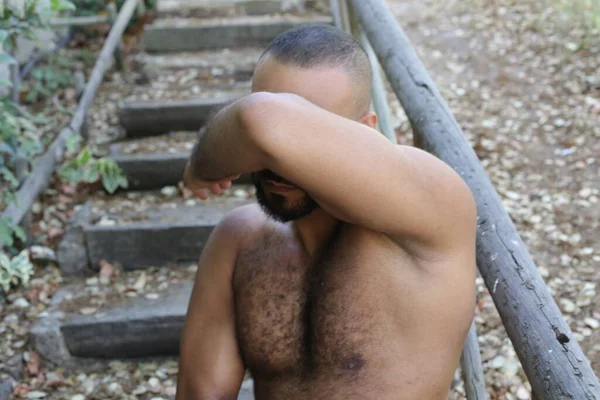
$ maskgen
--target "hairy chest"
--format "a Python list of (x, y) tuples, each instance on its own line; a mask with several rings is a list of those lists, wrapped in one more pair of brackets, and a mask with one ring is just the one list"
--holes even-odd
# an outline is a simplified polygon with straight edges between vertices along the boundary
[(234, 277), (236, 325), (241, 352), (248, 367), (255, 376), (260, 375), (271, 378), (287, 375), (308, 377), (313, 374), (357, 375), (372, 361), (372, 355), (377, 352), (381, 326), (385, 316), (381, 306), (386, 297), (385, 277), (372, 275), (373, 270), (386, 271), (379, 268), (383, 260), (377, 257), (366, 257), (361, 248), (365, 245), (361, 241), (342, 232), (332, 242), (318, 260), (309, 260), (297, 247), (283, 239), (271, 238), (254, 247), (244, 250), (239, 254)]

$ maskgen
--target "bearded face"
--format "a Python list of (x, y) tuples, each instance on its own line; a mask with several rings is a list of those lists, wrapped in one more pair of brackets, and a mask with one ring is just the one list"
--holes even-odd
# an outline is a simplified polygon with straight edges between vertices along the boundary
[(269, 170), (265, 170), (250, 174), (256, 190), (256, 196), (259, 204), (265, 213), (274, 220), (281, 222), (287, 222), (299, 219), (309, 215), (319, 206), (306, 192), (284, 178)]

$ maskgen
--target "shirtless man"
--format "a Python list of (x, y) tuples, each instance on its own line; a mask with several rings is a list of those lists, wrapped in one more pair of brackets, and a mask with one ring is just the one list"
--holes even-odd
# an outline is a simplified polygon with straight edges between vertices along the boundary
[(476, 207), (471, 193), (458, 174), (438, 159), (414, 147), (393, 145), (375, 129), (378, 117), (369, 110), (371, 73), (367, 56), (352, 38), (331, 27), (309, 26), (282, 34), (269, 45), (255, 70), (251, 93), (218, 111), (194, 149), (185, 172), (184, 182), (202, 199), (221, 192), (239, 174), (252, 173), (259, 203), (235, 209), (218, 224), (202, 253), (182, 337), (177, 400), (236, 399), (247, 368), (253, 377), (256, 400), (340, 399), (415, 400), (446, 399), (474, 311)]

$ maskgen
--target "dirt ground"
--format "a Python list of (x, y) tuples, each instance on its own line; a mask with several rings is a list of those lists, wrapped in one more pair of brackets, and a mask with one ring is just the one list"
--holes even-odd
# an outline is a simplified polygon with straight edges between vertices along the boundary
[[(600, 238), (597, 234), (600, 221), (600, 178), (598, 156), (600, 149), (600, 33), (585, 31), (577, 21), (557, 23), (560, 13), (542, 1), (480, 0), (447, 1), (443, 0), (388, 0), (391, 10), (398, 18), (483, 164), (537, 264), (540, 272), (597, 374), (600, 375)], [(46, 310), (56, 289), (69, 283), (54, 265), (38, 265), (34, 278), (27, 287), (14, 290), (0, 306), (0, 380), (8, 375), (16, 376), (18, 383), (14, 398), (72, 399), (166, 399), (174, 397), (177, 368), (175, 360), (115, 361), (100, 369), (72, 372), (60, 368), (46, 369), (28, 343), (28, 330), (31, 322)], [(483, 281), (478, 280), (479, 306), (476, 319), (488, 391), (492, 400), (531, 399), (529, 386)], [(36, 225), (35, 235), (42, 245), (56, 246), (79, 195), (70, 186), (53, 184), (33, 208)], [(119, 135), (113, 132), (116, 119), (114, 99), (106, 102), (101, 92), (92, 112), (92, 136), (98, 144)], [(410, 126), (391, 91), (389, 95), (401, 143), (411, 143)], [(152, 287), (141, 274), (129, 277), (129, 284), (141, 293)], [(172, 278), (168, 269), (153, 271), (152, 280), (161, 284)], [(86, 287), (97, 292), (102, 289), (102, 276), (85, 281)], [(465, 399), (462, 384), (458, 378), (449, 398)], [(111, 72), (108, 86), (120, 84), (118, 73)]]

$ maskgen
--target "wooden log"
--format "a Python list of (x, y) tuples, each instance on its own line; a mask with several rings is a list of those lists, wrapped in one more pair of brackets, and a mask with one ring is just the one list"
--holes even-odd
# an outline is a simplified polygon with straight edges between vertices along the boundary
[(69, 125), (60, 132), (46, 151), (38, 160), (32, 172), (16, 194), (16, 202), (11, 204), (2, 212), (2, 216), (10, 218), (13, 224), (19, 224), (41, 191), (47, 187), (49, 179), (58, 163), (63, 159), (66, 141), (72, 134), (78, 134), (84, 122), (87, 111), (91, 104), (105, 72), (110, 66), (111, 59), (116, 47), (120, 43), (121, 37), (136, 7), (136, 0), (128, 0), (121, 9), (118, 17), (111, 29), (98, 58), (74, 115)]
[(110, 22), (110, 18), (107, 16), (80, 16), (82, 17), (58, 18), (54, 18), (49, 21), (49, 25), (56, 27), (83, 26), (85, 26)]
[[(124, 67), (123, 55), (121, 47), (121, 41), (116, 47), (114, 54), (115, 66), (118, 71), (123, 71)], [(113, 1), (113, 3), (109, 3), (107, 7), (109, 12), (109, 17), (111, 24), (115, 24), (114, 23), (118, 15), (116, 5)]]
[(467, 399), (470, 400), (486, 400), (487, 396), (485, 388), (485, 383), (482, 363), (476, 329), (475, 322), (473, 321), (468, 333), (461, 355), (460, 362), (462, 375)]
[(494, 301), (533, 390), (540, 399), (600, 399), (600, 385), (589, 363), (555, 303), (493, 186), (447, 105), (414, 50), (410, 42), (383, 0), (350, 0), (353, 7), (411, 123), (418, 146), (432, 153), (454, 168), (470, 187), (476, 199), (478, 208), (477, 265)]

